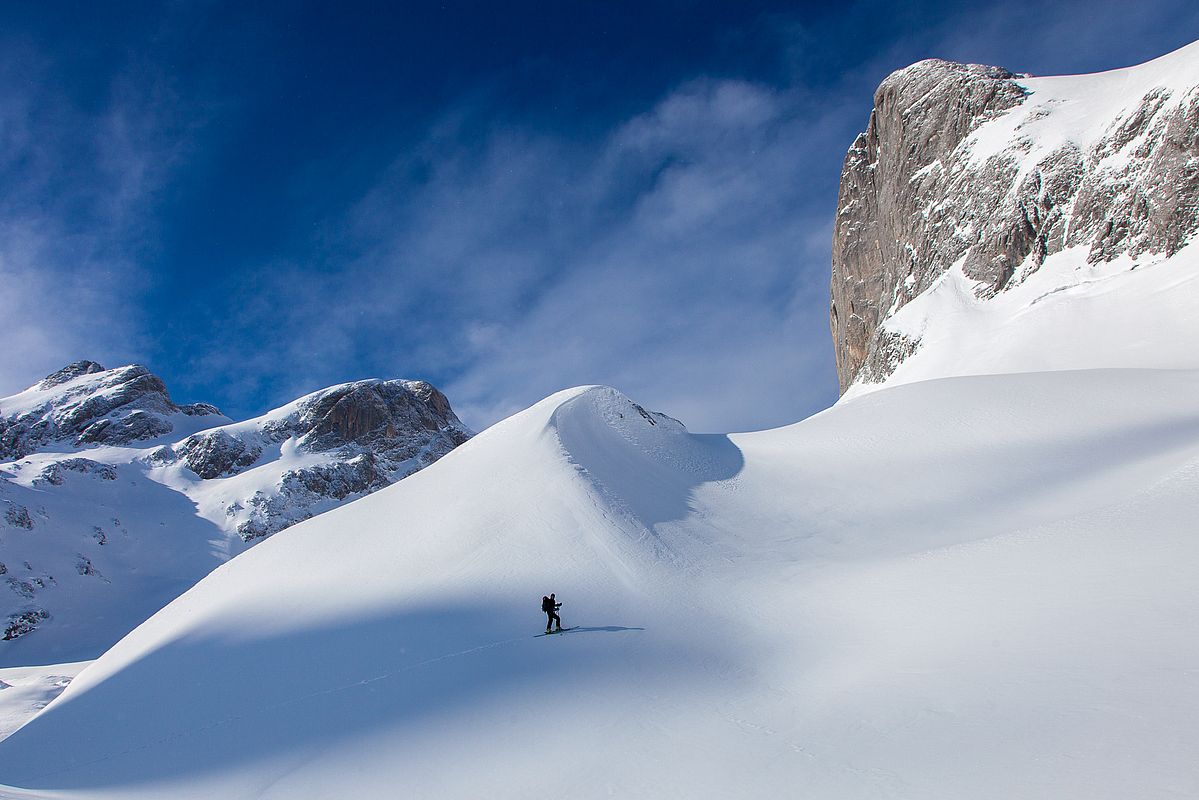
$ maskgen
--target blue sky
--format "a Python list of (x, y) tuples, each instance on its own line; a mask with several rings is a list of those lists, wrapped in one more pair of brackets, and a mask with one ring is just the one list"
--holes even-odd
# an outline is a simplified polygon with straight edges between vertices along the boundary
[(163, 377), (177, 401), (209, 401), (243, 419), (326, 385), (363, 377), (421, 377), (441, 386), (466, 422), (479, 429), (562, 387), (606, 383), (703, 431), (749, 430), (797, 421), (837, 399), (826, 313), (831, 225), (843, 152), (868, 119), (873, 90), (888, 72), (929, 56), (994, 64), (1042, 75), (1094, 71), (1139, 63), (1199, 38), (1199, 6), (1190, 1), (1009, 3), (317, 3), (7, 4), (0, 14), (0, 394), (13, 393), (73, 359), (146, 364)]

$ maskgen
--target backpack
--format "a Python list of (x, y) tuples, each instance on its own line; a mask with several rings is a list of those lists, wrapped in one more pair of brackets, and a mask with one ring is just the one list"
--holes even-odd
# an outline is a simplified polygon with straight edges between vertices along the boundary
[(548, 612), (553, 610), (553, 604), (548, 596), (543, 596), (542, 605), (542, 612)]

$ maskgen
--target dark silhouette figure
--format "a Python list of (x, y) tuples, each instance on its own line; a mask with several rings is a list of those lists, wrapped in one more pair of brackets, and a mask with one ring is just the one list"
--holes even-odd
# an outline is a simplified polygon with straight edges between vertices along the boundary
[(548, 616), (546, 633), (551, 632), (551, 628), (556, 624), (556, 629), (561, 631), (561, 620), (556, 610), (563, 604), (555, 602), (555, 596), (552, 592), (549, 596), (543, 596), (542, 609)]

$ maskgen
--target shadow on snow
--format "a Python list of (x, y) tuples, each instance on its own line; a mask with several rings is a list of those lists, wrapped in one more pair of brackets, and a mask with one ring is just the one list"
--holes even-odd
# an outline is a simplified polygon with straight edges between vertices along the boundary
[[(376, 730), (421, 725), (436, 717), (463, 713), (516, 692), (544, 693), (547, 670), (577, 683), (606, 673), (621, 674), (637, 668), (637, 658), (605, 637), (574, 637), (577, 647), (542, 648), (525, 633), (530, 623), (528, 611), (502, 608), (490, 600), (463, 606), (433, 607), (326, 623), (258, 637), (235, 629), (184, 637), (168, 642), (96, 684), (64, 698), (0, 744), (0, 770), (5, 784), (32, 789), (97, 789), (217, 774), (237, 766), (311, 748), (327, 748)], [(639, 631), (643, 628), (601, 626), (578, 629), (579, 633)], [(682, 646), (681, 663), (700, 663), (702, 654), (689, 658)]]

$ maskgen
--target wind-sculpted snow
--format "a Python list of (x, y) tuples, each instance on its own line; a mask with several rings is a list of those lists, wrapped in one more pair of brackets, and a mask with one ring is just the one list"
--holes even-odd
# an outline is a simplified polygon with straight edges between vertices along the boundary
[(628, 512), (642, 528), (652, 529), (658, 523), (685, 518), (691, 510), (690, 499), (693, 490), (704, 483), (732, 478), (744, 464), (740, 452), (724, 434), (691, 435), (680, 422), (660, 413), (648, 412), (613, 390), (602, 386), (565, 402), (553, 413), (552, 422), (569, 458), (592, 479), (613, 505)]
[(161, 380), (137, 364), (108, 371), (94, 362), (80, 361), (56, 372), (21, 394), (0, 400), (0, 444), (14, 460), (0, 462), (0, 552), (8, 572), (0, 581), (0, 665), (26, 665), (94, 657), (209, 571), (259, 539), (390, 484), (434, 462), (470, 436), (439, 390), (422, 381), (358, 381), (318, 391), (254, 420), (235, 424), (206, 404), (173, 404)]
[[(830, 316), (842, 392), (883, 382), (915, 356), (927, 361), (922, 377), (986, 372), (986, 360), (967, 354), (934, 374), (930, 367), (943, 356), (937, 333), (924, 328), (946, 324), (925, 309), (909, 312), (907, 324), (889, 324), (908, 304), (917, 304), (948, 279), (965, 286), (975, 311), (954, 320), (959, 331), (969, 331), (974, 319), (991, 313), (986, 305), (1034, 278), (1053, 288), (1083, 287), (1092, 280), (1158, 264), (1170, 264), (1161, 291), (1181, 273), (1194, 274), (1194, 257), (1182, 257), (1199, 226), (1199, 42), (1141, 66), (1094, 75), (1032, 78), (992, 68), (929, 60), (890, 75), (879, 88), (867, 131), (857, 138), (845, 159), (834, 239)], [(1060, 337), (1032, 339), (1030, 325), (1016, 331), (1013, 364), (1031, 364), (1024, 350), (1039, 346), (1054, 369), (1143, 365), (1143, 329), (1124, 320), (1116, 301), (1097, 327), (1069, 328), (1072, 336), (1087, 337), (1107, 329), (1133, 348), (1105, 348), (1106, 364), (1056, 353)], [(1176, 355), (1174, 367), (1199, 366), (1189, 345), (1156, 338)], [(1021, 316), (1047, 317), (1050, 312), (1024, 301)], [(1160, 303), (1148, 309), (1164, 320), (1172, 309)], [(1192, 340), (1199, 330), (1188, 326), (1184, 340)], [(985, 350), (1001, 349), (1003, 342), (992, 342)]]
[[(786, 429), (724, 437), (699, 436), (601, 386), (563, 392), (484, 432), (413, 477), (290, 529), (219, 568), (85, 669), (49, 707), (0, 745), (0, 772), (21, 796), (158, 798), (759, 796), (976, 798), (1186, 796), (1199, 790), (1190, 743), (1199, 735), (1199, 692), (1191, 674), (1199, 643), (1184, 634), (1199, 623), (1193, 520), (1199, 509), (1199, 372), (1117, 370), (961, 378), (909, 385), (860, 397)], [(569, 633), (539, 639), (541, 595), (556, 591)]]

